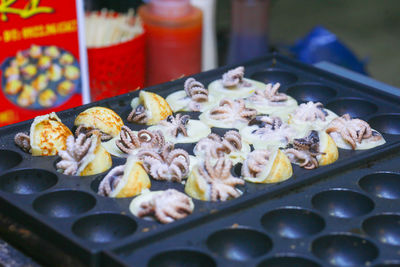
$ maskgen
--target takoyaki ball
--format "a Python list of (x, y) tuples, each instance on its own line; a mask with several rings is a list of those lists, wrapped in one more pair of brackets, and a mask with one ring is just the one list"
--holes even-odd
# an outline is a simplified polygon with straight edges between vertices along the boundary
[(75, 80), (79, 78), (80, 74), (80, 72), (78, 68), (74, 66), (70, 65), (67, 65), (64, 70), (64, 74), (65, 78), (71, 80)]
[(25, 84), (23, 87), (21, 94), (18, 96), (17, 101), (18, 105), (22, 107), (27, 107), (32, 105), (35, 101), (37, 93), (31, 85)]
[(62, 96), (66, 96), (73, 92), (75, 88), (75, 87), (74, 83), (68, 80), (65, 80), (58, 85), (57, 89), (58, 93)]
[(74, 124), (77, 128), (75, 135), (77, 136), (81, 133), (85, 133), (94, 130), (99, 130), (102, 135), (102, 141), (108, 140), (114, 137), (119, 135), (123, 122), (119, 115), (112, 110), (104, 107), (92, 107), (80, 113), (76, 118)]
[(59, 57), (60, 56), (60, 52), (58, 48), (55, 46), (50, 46), (45, 49), (45, 55), (50, 57), (54, 59)]
[(38, 101), (39, 104), (44, 107), (48, 108), (53, 106), (57, 99), (57, 97), (55, 93), (51, 89), (47, 89), (45, 90), (39, 94)]
[(62, 65), (69, 65), (73, 63), (74, 61), (74, 57), (69, 53), (65, 53), (60, 57), (59, 62)]
[(49, 69), (48, 68), (47, 74), (51, 81), (59, 81), (62, 77), (62, 68), (57, 64), (52, 64)]
[(39, 74), (37, 77), (32, 83), (33, 88), (37, 91), (41, 91), (45, 89), (47, 87), (49, 78), (44, 74)]
[(56, 114), (53, 111), (52, 113), (36, 117), (30, 127), (30, 132), (28, 136), (26, 133), (18, 133), (15, 137), (15, 143), (22, 149), (26, 152), (30, 153), (34, 156), (50, 156), (57, 155), (59, 151), (66, 149), (67, 145), (67, 138), (72, 135), (71, 131), (64, 125)]
[(47, 69), (51, 66), (52, 62), (51, 58), (48, 56), (41, 56), (38, 61), (38, 65), (39, 69)]
[(17, 64), (13, 64), (11, 65), (5, 69), (5, 75), (4, 73), (5, 78), (10, 79), (18, 79), (20, 74), (20, 72), (18, 66), (15, 65)]
[(28, 57), (27, 57), (26, 53), (24, 53), (20, 51), (18, 52), (17, 52), (16, 56), (15, 61), (18, 67), (22, 67), (26, 65), (29, 61)]
[(6, 94), (11, 95), (15, 95), (19, 93), (22, 89), (23, 85), (21, 81), (19, 80), (11, 80), (6, 83), (5, 92)]
[(36, 66), (32, 64), (29, 64), (21, 68), (21, 73), (22, 73), (24, 78), (27, 79), (32, 79), (37, 73), (37, 68)]
[(42, 54), (42, 48), (40, 46), (36, 45), (32, 45), (29, 50), (29, 56), (34, 59), (38, 59)]

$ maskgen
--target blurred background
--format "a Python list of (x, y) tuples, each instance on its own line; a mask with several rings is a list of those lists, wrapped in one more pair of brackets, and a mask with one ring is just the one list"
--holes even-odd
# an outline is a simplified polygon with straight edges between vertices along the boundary
[[(400, 87), (400, 77), (398, 73), (400, 66), (398, 47), (400, 47), (400, 1), (396, 0), (328, 0), (324, 1), (316, 0), (298, 1), (294, 0), (215, 0), (215, 25), (211, 24), (216, 37), (215, 48), (217, 52), (216, 66), (239, 62), (248, 58), (241, 56), (243, 47), (260, 55), (273, 51), (277, 51), (307, 63), (313, 63), (322, 59), (330, 61), (394, 86)], [(149, 1), (131, 0), (86, 0), (85, 7), (87, 13), (106, 9), (126, 13), (129, 9), (137, 11), (139, 6)], [(249, 41), (248, 36), (242, 36), (244, 32), (254, 32), (257, 44), (253, 44)], [(323, 46), (334, 40), (334, 45), (330, 44), (319, 50), (314, 49), (316, 45)], [(254, 5), (260, 7), (255, 9), (246, 9), (245, 5)], [(145, 85), (156, 84), (153, 82)]]

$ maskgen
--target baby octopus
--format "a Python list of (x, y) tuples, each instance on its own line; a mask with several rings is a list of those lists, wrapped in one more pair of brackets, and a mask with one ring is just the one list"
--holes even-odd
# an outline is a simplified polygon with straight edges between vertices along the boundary
[(185, 93), (186, 91), (187, 96), (191, 98), (191, 100), (189, 104), (189, 108), (194, 111), (200, 111), (201, 105), (200, 107), (200, 103), (209, 101), (208, 100), (208, 91), (204, 86), (203, 84), (197, 81), (193, 78), (188, 78), (185, 82), (184, 87)]
[(108, 173), (100, 183), (98, 191), (99, 195), (105, 196), (109, 196), (111, 193), (118, 185), (123, 176), (126, 165), (122, 165), (114, 168)]
[(220, 137), (220, 136), (214, 133), (209, 134), (207, 138), (201, 139), (196, 146), (195, 150), (204, 151), (207, 157), (217, 158), (222, 157), (226, 154), (229, 154), (234, 151), (238, 151), (242, 149), (242, 142), (240, 134), (237, 131), (231, 130), (225, 133), (224, 137)]
[(231, 175), (232, 161), (220, 157), (214, 165), (211, 164), (210, 159), (207, 158), (204, 163), (201, 167), (200, 165), (198, 170), (200, 175), (204, 178), (210, 187), (210, 197), (211, 201), (219, 201), (217, 200), (226, 201), (229, 197), (235, 198), (239, 197), (242, 193), (235, 188), (236, 185), (244, 185), (244, 180)]
[(143, 161), (143, 166), (147, 173), (149, 173), (154, 179), (159, 180), (181, 182), (188, 175), (189, 171), (190, 161), (188, 153), (182, 149), (174, 149), (174, 144), (170, 143), (166, 143), (163, 147), (160, 152), (155, 151), (150, 149), (145, 149), (140, 151), (138, 155)]
[(280, 87), (280, 83), (276, 83), (273, 85), (272, 83), (268, 83), (265, 90), (256, 90), (255, 93), (252, 98), (254, 100), (261, 100), (266, 99), (270, 101), (271, 102), (283, 102), (287, 100), (288, 99), (287, 95), (283, 93), (279, 93), (278, 90)]
[(88, 137), (90, 137), (93, 133), (98, 132), (102, 133), (101, 134), (101, 141), (106, 141), (112, 139), (112, 135), (108, 134), (105, 133), (100, 131), (100, 130), (96, 128), (86, 127), (82, 125), (78, 126), (75, 132), (75, 136), (77, 137), (81, 134), (85, 134)]
[[(59, 151), (59, 156), (63, 159), (57, 163), (56, 168), (63, 170), (63, 173), (67, 175), (76, 175), (79, 168), (84, 161), (85, 157), (89, 156), (94, 153), (94, 151), (96, 148), (97, 144), (96, 140), (86, 136), (85, 134), (81, 134), (75, 139), (71, 134), (67, 139), (67, 147), (65, 151)], [(94, 134), (100, 134), (97, 130)]]
[(278, 117), (271, 117), (267, 115), (259, 115), (261, 116), (257, 116), (249, 122), (248, 126), (256, 125), (260, 127), (258, 128), (267, 128), (271, 130), (276, 130), (280, 128), (283, 124), (282, 120)]
[(293, 145), (289, 146), (285, 151), (288, 156), (291, 160), (295, 160), (300, 162), (300, 166), (306, 169), (313, 169), (318, 167), (319, 165), (318, 161), (316, 157), (324, 153), (319, 152), (319, 139), (318, 132), (314, 131), (311, 131), (310, 135), (304, 138), (294, 139)]
[(373, 138), (374, 141), (383, 138), (377, 132), (373, 131), (368, 123), (360, 119), (352, 119), (349, 114), (344, 114), (344, 115), (333, 120), (329, 125), (326, 130), (327, 133), (335, 132), (340, 133), (343, 139), (347, 141), (351, 146), (353, 150), (357, 147), (357, 143), (361, 143), (362, 140), (365, 139)]
[(174, 189), (170, 189), (160, 192), (156, 192), (149, 201), (141, 203), (138, 217), (153, 216), (162, 223), (170, 223), (176, 220), (181, 219), (192, 213), (193, 209), (190, 198), (184, 194)]
[(246, 177), (256, 177), (258, 173), (261, 173), (265, 168), (269, 161), (269, 156), (270, 158), (271, 154), (268, 150), (256, 150), (248, 154), (247, 158), (243, 165), (242, 170), (242, 175)]
[(222, 76), (222, 83), (224, 87), (234, 87), (240, 85), (247, 87), (251, 86), (251, 84), (245, 81), (244, 78), (244, 67), (242, 66), (240, 66), (232, 70), (230, 70)]
[(146, 124), (148, 120), (148, 118), (145, 107), (143, 105), (139, 104), (136, 108), (131, 111), (127, 118), (127, 121), (130, 122), (134, 122), (140, 124)]
[(157, 131), (153, 132), (148, 130), (141, 130), (136, 134), (130, 129), (126, 126), (122, 126), (120, 134), (120, 140), (116, 140), (116, 144), (119, 149), (124, 153), (129, 154), (133, 151), (137, 149), (159, 149), (163, 147), (165, 143), (164, 137), (161, 131)]
[(187, 129), (187, 125), (190, 119), (190, 116), (188, 115), (177, 114), (175, 117), (173, 115), (169, 115), (166, 119), (160, 122), (160, 124), (169, 128), (172, 136), (176, 137), (180, 134), (187, 137), (188, 136)]
[(28, 134), (24, 133), (17, 133), (14, 138), (14, 140), (17, 146), (21, 147), (23, 151), (27, 152), (28, 153), (30, 152), (31, 148), (30, 142), (30, 138)]
[(243, 99), (229, 100), (231, 99), (224, 99), (220, 101), (219, 106), (214, 108), (210, 111), (210, 115), (211, 119), (217, 120), (238, 119), (243, 119), (249, 121), (256, 116), (257, 112), (255, 109), (250, 108), (246, 108), (245, 104)]
[(314, 121), (318, 119), (325, 121), (328, 114), (324, 109), (323, 104), (319, 102), (315, 103), (310, 101), (311, 102), (300, 104), (295, 113), (295, 117), (303, 121)]

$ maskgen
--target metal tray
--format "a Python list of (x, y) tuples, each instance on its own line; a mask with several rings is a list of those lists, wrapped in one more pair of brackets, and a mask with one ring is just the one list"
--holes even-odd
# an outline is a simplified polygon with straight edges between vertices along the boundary
[[(348, 234), (362, 219), (376, 211), (382, 213), (395, 211), (395, 205), (380, 205), (374, 196), (354, 188), (355, 179), (362, 176), (367, 162), (383, 158), (383, 164), (389, 162), (388, 154), (400, 148), (400, 101), (395, 96), (275, 54), (244, 63), (247, 77), (266, 82), (281, 82), (283, 91), (300, 101), (321, 101), (328, 108), (340, 115), (347, 113), (368, 121), (373, 128), (381, 132), (386, 140), (387, 144), (365, 151), (349, 151), (340, 149), (338, 162), (309, 171), (294, 166), (292, 179), (276, 184), (245, 184), (243, 196), (226, 202), (213, 203), (194, 200), (195, 208), (194, 213), (182, 220), (166, 225), (139, 219), (130, 214), (128, 207), (132, 198), (114, 199), (98, 196), (96, 192), (99, 183), (105, 174), (83, 177), (67, 176), (56, 172), (55, 165), (58, 157), (34, 157), (21, 151), (13, 142), (14, 135), (21, 131), (28, 131), (31, 121), (24, 122), (0, 128), (0, 213), (27, 227), (32, 234), (49, 243), (64, 255), (74, 258), (73, 265), (114, 266), (257, 266), (260, 262), (277, 254), (293, 254), (323, 265), (352, 266), (369, 265), (386, 259), (400, 257), (395, 250), (386, 250), (373, 234), (368, 238)], [(341, 195), (335, 191), (309, 201), (309, 197), (332, 188), (343, 188), (357, 191), (364, 197), (372, 208), (359, 216), (338, 219), (323, 213), (336, 205), (330, 201), (340, 201)], [(126, 118), (131, 109), (129, 103), (139, 92), (131, 93), (104, 100), (57, 113), (62, 121), (72, 129), (75, 117), (82, 111), (91, 106), (104, 106), (113, 109), (123, 118), (126, 125), (136, 130), (145, 127), (126, 122)], [(281, 237), (277, 225), (282, 220), (294, 221), (291, 212), (278, 211), (273, 215), (268, 215), (268, 211), (287, 206), (295, 206), (294, 218), (299, 218), (299, 230), (282, 230), (300, 236), (296, 238)], [(145, 89), (165, 96), (182, 88), (185, 78)], [(230, 66), (192, 76), (206, 85), (234, 66)], [(183, 184), (153, 181), (151, 190), (172, 188), (183, 191)], [(364, 250), (351, 249), (352, 244), (373, 244)], [(358, 197), (345, 196), (347, 205), (356, 205)], [(325, 244), (345, 243), (343, 253), (336, 247), (330, 247)], [(126, 160), (113, 157), (113, 166), (121, 165)], [(377, 249), (377, 256), (363, 259), (360, 255), (371, 253)], [(32, 254), (43, 259), (46, 251), (35, 250)], [(393, 171), (394, 165), (384, 165), (381, 171)], [(29, 252), (28, 244), (18, 239), (17, 243)], [(330, 180), (325, 186), (314, 183), (324, 179)], [(277, 259), (279, 266), (290, 266), (283, 260)], [(330, 236), (336, 232), (346, 232), (346, 234)], [(327, 237), (321, 243), (317, 243), (319, 237)], [(351, 179), (339, 178), (350, 173)], [(330, 258), (331, 251), (340, 251)], [(313, 193), (305, 194), (306, 189)], [(345, 265), (347, 261), (355, 264)], [(343, 214), (352, 213), (343, 210)], [(72, 264), (69, 259), (65, 264)]]

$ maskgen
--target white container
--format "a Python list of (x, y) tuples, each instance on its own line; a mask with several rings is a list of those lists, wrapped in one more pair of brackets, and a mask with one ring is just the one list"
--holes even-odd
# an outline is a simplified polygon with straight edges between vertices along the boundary
[(191, 4), (201, 9), (203, 13), (203, 21), (202, 44), (202, 71), (213, 69), (217, 67), (217, 52), (215, 24), (216, 0), (191, 0)]

